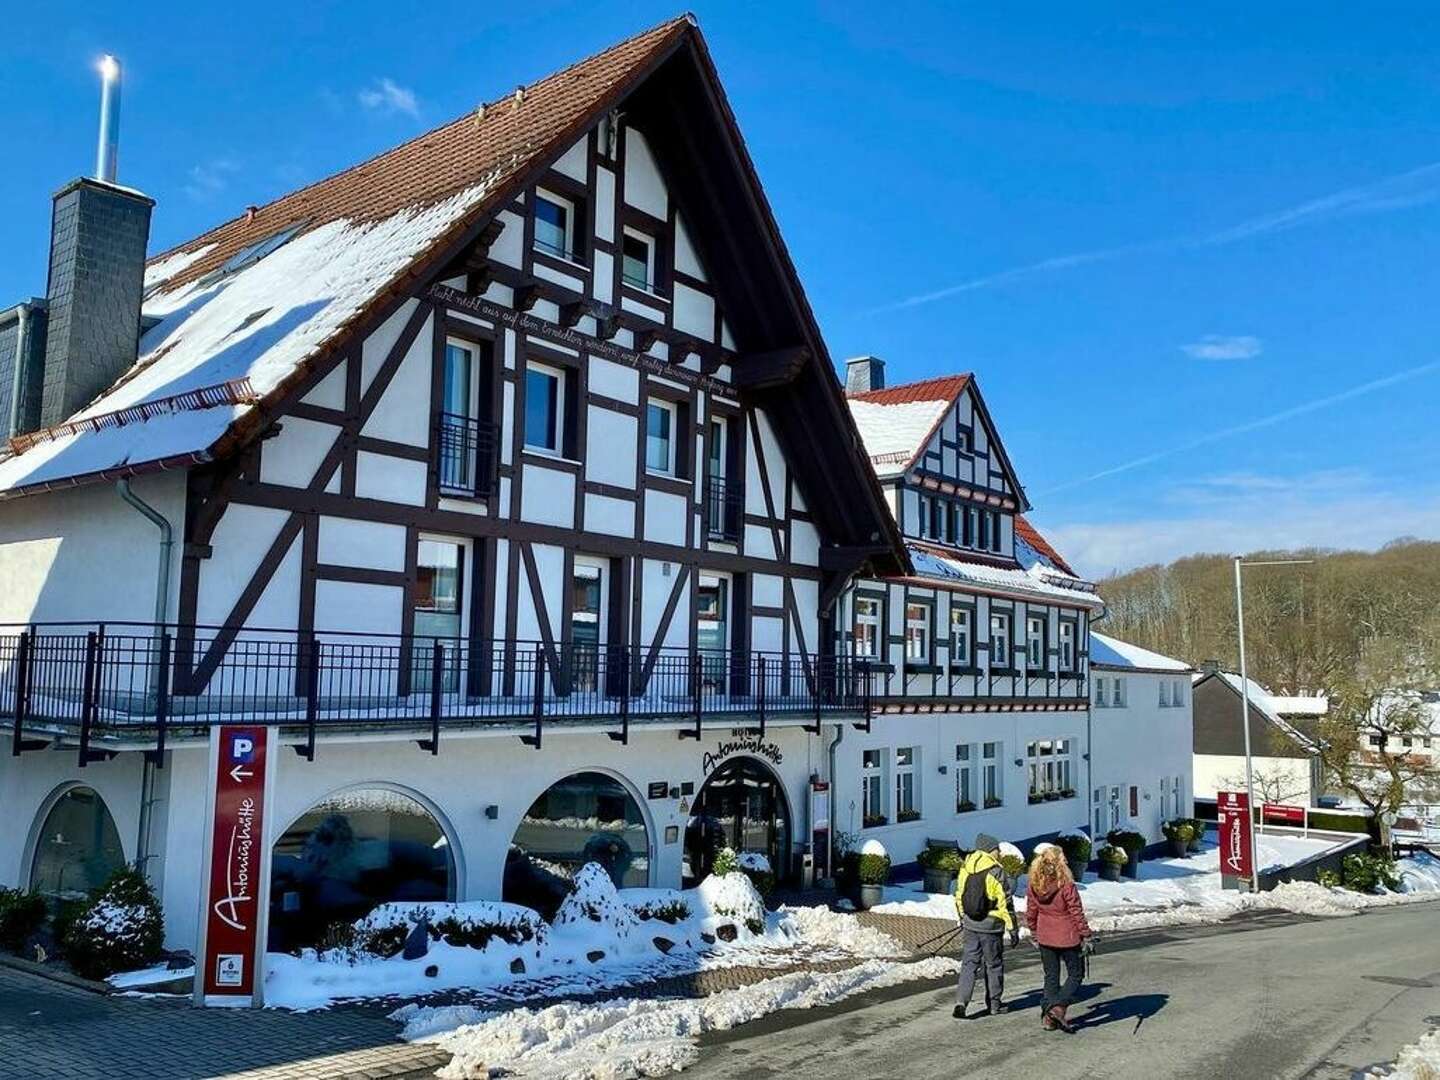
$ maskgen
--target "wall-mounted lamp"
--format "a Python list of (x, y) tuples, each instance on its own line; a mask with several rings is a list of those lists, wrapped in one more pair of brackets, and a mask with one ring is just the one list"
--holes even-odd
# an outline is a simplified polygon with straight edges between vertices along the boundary
[(948, 774), (948, 765), (944, 764), (940, 764), (938, 768), (939, 774), (944, 775)]
[(495, 804), (490, 804), (485, 807), (485, 817), (490, 820), (494, 820), (498, 819), (499, 807)]
[(1013, 762), (1015, 766), (1019, 767), (1023, 767), (1024, 763), (1023, 759), (1017, 757)]

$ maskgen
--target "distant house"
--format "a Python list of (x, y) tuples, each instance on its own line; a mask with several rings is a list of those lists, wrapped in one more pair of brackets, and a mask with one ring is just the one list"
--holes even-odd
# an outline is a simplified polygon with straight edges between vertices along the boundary
[(1124, 828), (1141, 832), (1151, 842), (1161, 839), (1160, 824), (1174, 817), (1191, 815), (1196, 784), (1192, 776), (1192, 697), (1190, 693), (1192, 669), (1189, 664), (1091, 630), (1090, 639), (1091, 697), (1090, 727), (1091, 811), (1093, 835), (1100, 836), (1113, 829)]
[[(1253, 679), (1248, 680), (1252, 766), (1257, 801), (1313, 805), (1323, 792), (1318, 723), (1329, 707), (1325, 697), (1273, 695)], [(1193, 682), (1193, 730), (1195, 799), (1215, 799), (1217, 790), (1242, 790), (1245, 783), (1245, 742), (1241, 718), (1242, 682), (1238, 674), (1223, 671), (1209, 661)]]

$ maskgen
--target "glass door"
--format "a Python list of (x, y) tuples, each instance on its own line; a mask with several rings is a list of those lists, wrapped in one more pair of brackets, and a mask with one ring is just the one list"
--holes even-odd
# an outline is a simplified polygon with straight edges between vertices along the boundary
[(414, 618), (414, 662), (412, 668), (412, 686), (418, 691), (428, 692), (432, 685), (433, 646), (438, 640), (443, 651), (442, 688), (445, 692), (456, 692), (459, 683), (463, 614), (463, 569), (466, 544), (461, 541), (421, 538), (417, 553), (417, 574), (413, 612)]
[(570, 623), (571, 675), (571, 688), (573, 692), (592, 693), (596, 691), (599, 677), (599, 660), (604, 614), (603, 570), (600, 565), (576, 562), (571, 583), (572, 611)]
[(702, 680), (705, 688), (721, 694), (725, 693), (727, 668), (726, 660), (729, 644), (729, 579), (723, 576), (700, 574), (698, 581), (698, 616), (697, 645), (701, 656)]

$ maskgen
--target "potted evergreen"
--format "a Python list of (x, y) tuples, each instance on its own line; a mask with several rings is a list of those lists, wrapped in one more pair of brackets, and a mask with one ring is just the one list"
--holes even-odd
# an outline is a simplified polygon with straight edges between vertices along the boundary
[(1120, 830), (1116, 829), (1107, 834), (1107, 842), (1123, 849), (1127, 856), (1127, 861), (1124, 865), (1125, 876), (1138, 880), (1138, 870), (1143, 850), (1146, 845), (1144, 836), (1132, 830)]
[(1093, 847), (1090, 838), (1080, 832), (1060, 834), (1055, 841), (1064, 853), (1073, 878), (1078, 882), (1082, 880), (1092, 856)]
[(1102, 880), (1116, 882), (1120, 880), (1122, 870), (1129, 861), (1129, 857), (1124, 849), (1108, 842), (1100, 847), (1098, 854), (1099, 864), (1099, 874)]
[(1206, 830), (1206, 821), (1196, 818), (1189, 819), (1193, 831), (1193, 835), (1188, 846), (1189, 851), (1194, 852), (1198, 852), (1202, 849)]
[(868, 840), (861, 846), (856, 863), (856, 873), (858, 881), (857, 907), (861, 910), (867, 910), (883, 901), (883, 889), (888, 880), (891, 866), (891, 860), (883, 845), (875, 840)]
[(922, 868), (925, 892), (933, 894), (954, 894), (956, 880), (963, 861), (963, 853), (957, 848), (931, 844), (926, 846), (919, 854), (917, 860)]
[(1188, 819), (1178, 818), (1162, 823), (1161, 827), (1162, 833), (1168, 842), (1171, 858), (1186, 858), (1191, 840), (1194, 838), (1194, 828)]

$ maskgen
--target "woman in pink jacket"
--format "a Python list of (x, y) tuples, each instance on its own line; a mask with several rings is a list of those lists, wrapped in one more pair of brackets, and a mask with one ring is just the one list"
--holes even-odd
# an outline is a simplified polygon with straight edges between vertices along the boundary
[[(1092, 951), (1092, 932), (1086, 920), (1079, 893), (1061, 849), (1052, 845), (1044, 847), (1035, 857), (1029, 870), (1025, 912), (1027, 925), (1040, 950), (1044, 974), (1044, 997), (1042, 1007), (1042, 1027), (1046, 1030), (1061, 1030), (1072, 1034), (1075, 1028), (1066, 1020), (1066, 1011), (1081, 985), (1084, 958)], [(1060, 967), (1063, 960), (1066, 970), (1066, 981), (1060, 984)]]

